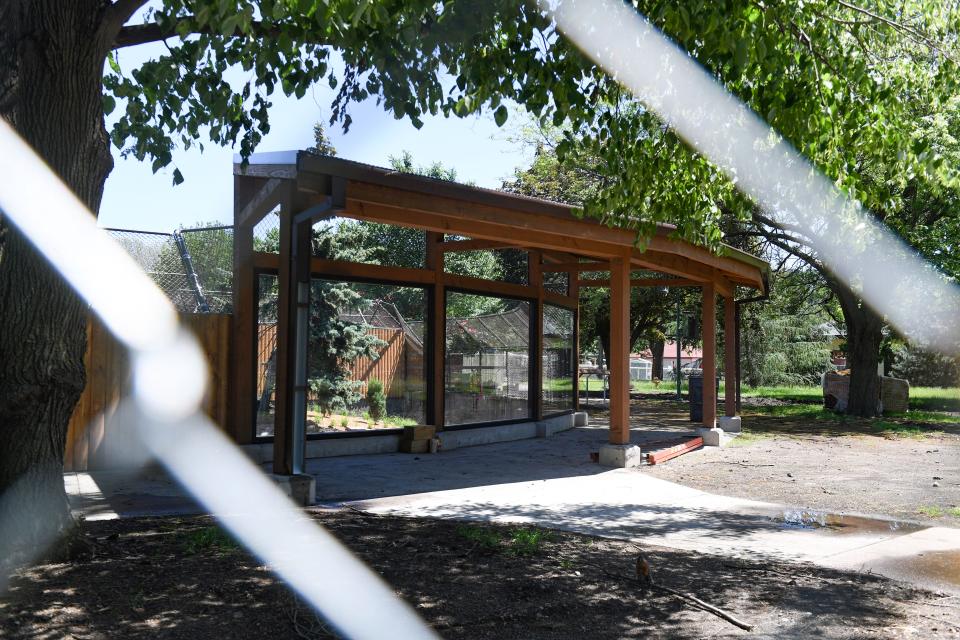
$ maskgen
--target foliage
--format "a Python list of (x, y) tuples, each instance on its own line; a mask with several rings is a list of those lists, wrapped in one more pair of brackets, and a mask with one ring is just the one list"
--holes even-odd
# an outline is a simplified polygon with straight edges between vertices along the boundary
[(772, 304), (744, 314), (741, 353), (742, 378), (747, 386), (783, 386), (819, 384), (823, 373), (830, 368), (830, 348), (821, 323), (817, 317), (782, 313)]
[(946, 356), (911, 346), (905, 345), (897, 349), (892, 375), (908, 380), (911, 385), (937, 387), (955, 387), (960, 386), (960, 358)]
[(322, 122), (318, 122), (314, 124), (313, 132), (314, 134), (314, 145), (306, 150), (319, 155), (332, 156), (337, 156), (336, 148), (333, 145), (328, 136), (325, 128)]
[(553, 533), (544, 529), (533, 527), (512, 530), (510, 533), (510, 553), (519, 556), (531, 556), (540, 554), (544, 543), (553, 540)]
[[(352, 379), (350, 364), (359, 357), (376, 358), (384, 342), (366, 331), (365, 326), (344, 320), (340, 315), (343, 310), (368, 308), (373, 301), (364, 298), (348, 284), (323, 280), (313, 280), (311, 284), (311, 296), (307, 361), (308, 381), (312, 395), (325, 415), (335, 412), (342, 413), (360, 401), (359, 387), (363, 383)], [(314, 230), (313, 251), (315, 256), (331, 259), (346, 259), (363, 255), (364, 245), (355, 242), (355, 238), (343, 239), (328, 224)]]
[(461, 525), (456, 530), (458, 535), (480, 547), (489, 551), (502, 551), (508, 554), (518, 556), (531, 556), (542, 553), (544, 543), (551, 541), (555, 537), (551, 531), (535, 527), (527, 527), (509, 530), (506, 535), (498, 530), (482, 526), (470, 525)]
[(217, 526), (207, 526), (190, 532), (185, 536), (184, 547), (185, 552), (191, 555), (204, 552), (217, 552), (222, 553), (236, 550), (240, 548), (239, 544), (228, 534), (224, 530)]
[(386, 415), (386, 398), (383, 383), (376, 379), (370, 379), (367, 384), (366, 401), (371, 419), (375, 422), (380, 422)]
[(470, 525), (462, 525), (456, 528), (457, 534), (468, 541), (475, 543), (479, 547), (490, 550), (495, 550), (499, 548), (503, 540), (499, 531), (480, 526)]

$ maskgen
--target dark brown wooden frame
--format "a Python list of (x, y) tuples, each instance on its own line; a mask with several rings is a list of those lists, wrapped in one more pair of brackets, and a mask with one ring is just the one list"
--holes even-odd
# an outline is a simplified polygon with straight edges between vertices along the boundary
[[(233, 362), (234, 412), (230, 431), (238, 442), (250, 442), (250, 404), (256, 322), (252, 286), (256, 271), (276, 271), (280, 278), (276, 428), (274, 440), (274, 472), (291, 473), (299, 468), (295, 456), (302, 456), (302, 443), (293, 443), (294, 367), (298, 346), (291, 336), (295, 330), (295, 283), (305, 275), (427, 287), (429, 304), (428, 421), (443, 429), (445, 298), (446, 289), (532, 300), (534, 311), (532, 386), (537, 390), (532, 419), (542, 419), (542, 316), (544, 302), (574, 310), (576, 346), (579, 333), (578, 291), (581, 287), (610, 286), (612, 307), (611, 406), (610, 441), (617, 444), (629, 442), (629, 293), (631, 286), (702, 287), (705, 321), (715, 316), (715, 295), (732, 304), (738, 285), (766, 291), (768, 267), (762, 260), (726, 246), (719, 255), (671, 237), (672, 227), (662, 226), (642, 250), (637, 246), (634, 232), (578, 217), (570, 207), (551, 202), (415, 176), (305, 152), (255, 155), (247, 166), (235, 165), (235, 236), (234, 333), (236, 346)], [(304, 224), (331, 215), (416, 228), (427, 232), (425, 268), (415, 269), (303, 258), (303, 245), (295, 252), (294, 237), (304, 242)], [(442, 267), (444, 252), (516, 248), (528, 251), (529, 278), (527, 286), (447, 274)], [(265, 215), (280, 206), (280, 254), (256, 253), (253, 249), (253, 228)], [(570, 274), (567, 296), (543, 289), (543, 271), (562, 271)], [(715, 351), (715, 332), (704, 330), (704, 361), (709, 367)], [(713, 427), (716, 407), (705, 402), (704, 426)], [(609, 279), (593, 280), (578, 277), (584, 272), (610, 272)], [(631, 278), (633, 269), (658, 272), (665, 277)], [(445, 234), (469, 239), (444, 242)], [(728, 348), (724, 370), (732, 370)], [(714, 395), (708, 383), (704, 396)]]

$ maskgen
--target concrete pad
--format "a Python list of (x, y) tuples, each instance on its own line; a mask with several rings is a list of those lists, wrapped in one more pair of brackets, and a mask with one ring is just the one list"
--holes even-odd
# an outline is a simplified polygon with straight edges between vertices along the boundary
[(599, 464), (604, 467), (627, 468), (640, 466), (645, 462), (640, 447), (628, 444), (624, 445), (604, 444), (599, 451)]
[(739, 433), (742, 431), (741, 418), (740, 416), (720, 416), (716, 425), (726, 433)]
[(271, 476), (284, 493), (292, 499), (295, 504), (302, 506), (310, 506), (316, 502), (316, 479), (313, 475), (307, 474), (284, 475), (276, 474), (272, 474)]
[[(960, 594), (960, 578), (941, 569), (960, 557), (960, 529), (903, 523), (881, 518), (855, 518), (712, 494), (655, 478), (644, 467), (608, 469), (590, 461), (588, 452), (602, 450), (609, 435), (605, 424), (568, 430), (545, 439), (533, 439), (441, 452), (435, 455), (381, 454), (307, 460), (307, 472), (316, 478), (317, 496), (326, 504), (347, 504), (376, 513), (529, 524), (724, 556), (799, 561), (846, 570), (868, 571)], [(71, 473), (63, 475), (74, 512), (93, 518), (200, 512), (200, 508), (161, 469), (149, 469), (137, 474)], [(631, 431), (632, 447), (643, 450), (648, 443), (689, 433), (690, 425), (683, 416), (671, 423), (651, 414), (649, 428)]]
[(713, 446), (722, 447), (729, 441), (729, 437), (727, 437), (723, 429), (716, 427), (711, 429), (703, 428), (698, 429), (698, 435), (703, 438), (703, 442), (704, 446)]

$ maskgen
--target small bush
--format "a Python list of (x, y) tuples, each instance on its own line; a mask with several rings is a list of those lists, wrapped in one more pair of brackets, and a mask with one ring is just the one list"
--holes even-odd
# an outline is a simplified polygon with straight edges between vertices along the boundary
[(519, 556), (527, 556), (538, 555), (542, 550), (543, 543), (550, 541), (553, 537), (551, 532), (543, 529), (535, 528), (514, 529), (511, 533), (510, 553)]
[(386, 399), (382, 382), (375, 379), (368, 381), (366, 397), (369, 412), (371, 417), (374, 422), (379, 422), (386, 416)]
[(240, 547), (237, 542), (225, 532), (217, 526), (209, 526), (187, 533), (184, 546), (185, 551), (190, 554), (195, 554), (205, 551), (224, 552), (236, 550)]
[(494, 550), (500, 547), (502, 540), (498, 531), (478, 526), (463, 525), (457, 528), (457, 534), (467, 540), (475, 543), (479, 546), (486, 549)]

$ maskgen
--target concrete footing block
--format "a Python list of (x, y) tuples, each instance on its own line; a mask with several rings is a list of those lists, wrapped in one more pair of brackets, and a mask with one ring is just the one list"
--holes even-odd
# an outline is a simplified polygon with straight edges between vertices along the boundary
[(574, 418), (574, 427), (581, 427), (588, 426), (589, 422), (589, 416), (587, 412), (582, 411), (580, 412), (576, 412), (573, 414)]
[(297, 504), (301, 506), (308, 506), (313, 504), (316, 500), (316, 480), (314, 476), (307, 474), (287, 475), (273, 474), (272, 477), (283, 492), (288, 496)]
[(643, 454), (639, 446), (627, 444), (623, 445), (606, 444), (601, 447), (599, 453), (599, 464), (602, 466), (620, 468), (627, 468), (639, 466), (644, 462)]
[(712, 428), (712, 429), (704, 428), (698, 429), (698, 435), (703, 438), (703, 442), (704, 446), (712, 446), (723, 447), (731, 438), (725, 434), (724, 430), (716, 427)]
[(741, 416), (724, 416), (718, 418), (717, 423), (718, 428), (722, 429), (726, 433), (741, 433)]

